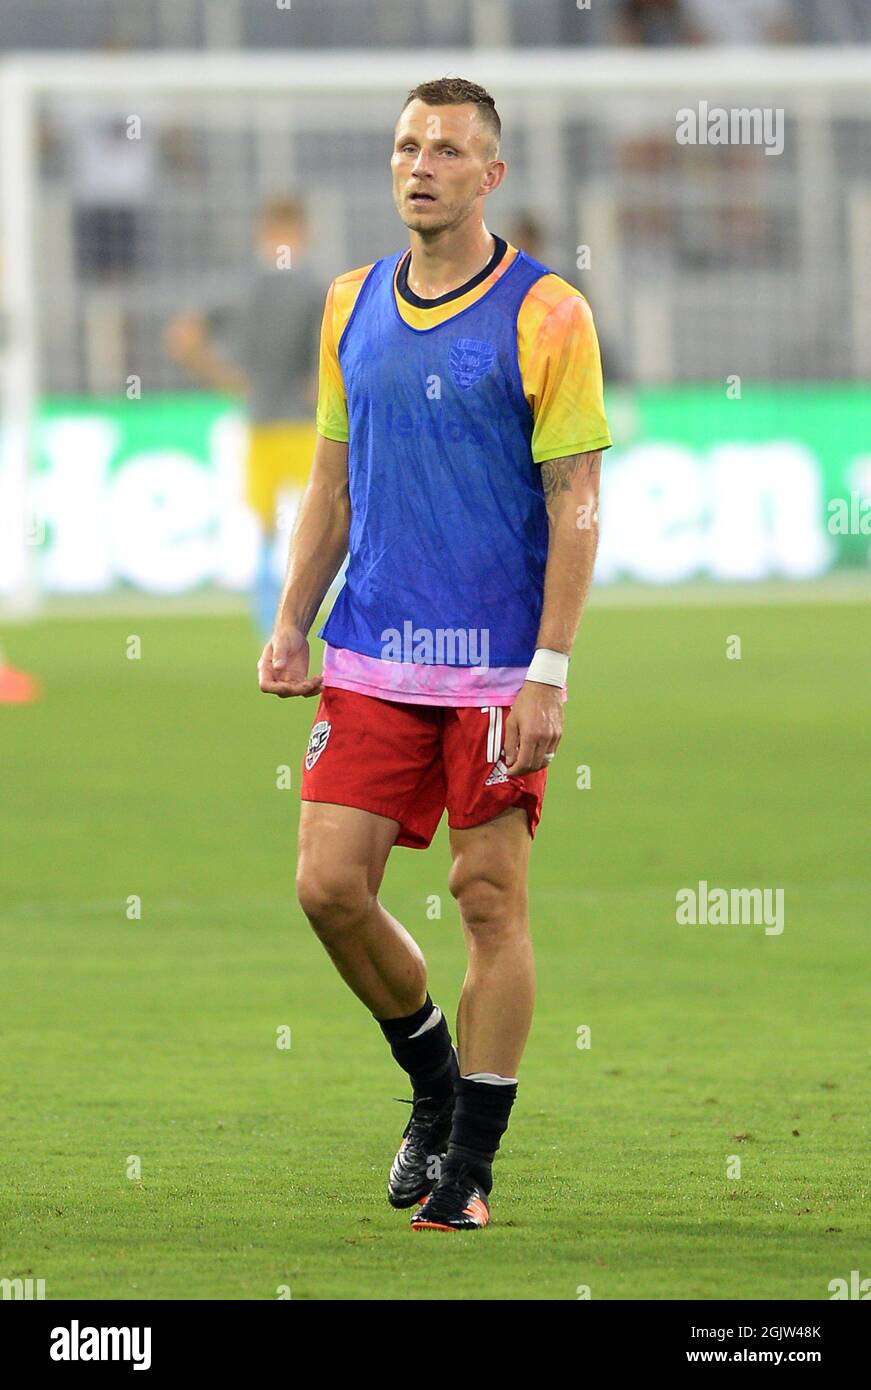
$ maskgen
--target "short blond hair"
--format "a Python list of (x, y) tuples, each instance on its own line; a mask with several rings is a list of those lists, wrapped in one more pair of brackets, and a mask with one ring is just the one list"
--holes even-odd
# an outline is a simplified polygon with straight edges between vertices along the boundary
[(501, 136), (501, 121), (492, 95), (481, 86), (467, 79), (456, 77), (446, 77), (423, 82), (409, 92), (402, 108), (403, 112), (413, 100), (419, 100), (430, 106), (473, 104), (477, 109), (480, 120), (490, 134), (495, 156), (498, 152)]

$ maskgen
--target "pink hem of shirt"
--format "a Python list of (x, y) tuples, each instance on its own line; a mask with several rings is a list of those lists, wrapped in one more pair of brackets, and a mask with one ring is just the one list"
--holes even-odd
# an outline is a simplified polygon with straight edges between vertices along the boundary
[[(323, 668), (324, 685), (338, 687), (387, 701), (445, 707), (507, 706), (513, 703), (526, 678), (526, 667), (496, 667), (492, 668), (433, 666), (415, 663), (391, 662), (327, 644), (325, 648)], [(562, 687), (562, 701), (567, 701), (567, 690)]]

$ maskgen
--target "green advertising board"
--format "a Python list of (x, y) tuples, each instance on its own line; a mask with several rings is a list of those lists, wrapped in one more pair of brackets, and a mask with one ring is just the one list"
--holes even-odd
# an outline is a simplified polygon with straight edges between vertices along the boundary
[[(671, 583), (689, 579), (753, 580), (771, 577), (812, 578), (838, 568), (868, 568), (871, 533), (871, 391), (857, 387), (804, 384), (760, 388), (732, 383), (719, 386), (608, 392), (608, 409), (615, 446), (605, 457), (597, 580)], [(246, 426), (237, 408), (222, 398), (200, 395), (169, 395), (132, 400), (49, 400), (39, 418), (30, 501), (38, 533), (38, 567), (46, 591), (98, 592), (122, 583), (156, 593), (178, 593), (209, 584), (237, 590), (248, 586), (256, 565), (257, 528), (242, 499)]]

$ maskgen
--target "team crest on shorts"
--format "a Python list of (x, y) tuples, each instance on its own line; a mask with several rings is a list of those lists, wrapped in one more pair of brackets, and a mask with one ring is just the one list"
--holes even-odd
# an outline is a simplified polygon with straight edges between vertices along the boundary
[(331, 725), (328, 721), (322, 720), (314, 724), (311, 731), (304, 760), (306, 769), (310, 771), (325, 748), (331, 729)]
[(460, 338), (451, 346), (449, 354), (449, 367), (455, 384), (462, 390), (466, 390), (479, 381), (489, 372), (495, 360), (496, 351), (492, 344), (471, 338)]

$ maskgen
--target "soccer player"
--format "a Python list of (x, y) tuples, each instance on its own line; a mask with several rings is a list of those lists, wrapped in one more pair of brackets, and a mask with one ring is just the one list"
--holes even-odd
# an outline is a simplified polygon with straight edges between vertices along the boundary
[[(308, 480), (314, 435), (314, 372), (324, 291), (306, 262), (307, 222), (304, 206), (295, 198), (273, 198), (259, 210), (256, 232), (256, 260), (238, 305), (203, 316), (182, 313), (169, 324), (164, 338), (168, 354), (204, 385), (244, 397), (250, 424), (246, 471), (246, 499), (259, 521), (261, 537), (252, 613), (263, 635), (270, 634), (282, 580), (273, 574), (273, 559), (282, 493), (298, 497)], [(223, 355), (224, 339), (230, 351)]]
[[(416, 1206), (412, 1229), (470, 1230), (489, 1222), (493, 1159), (508, 1124), (533, 1009), (534, 973), (527, 904), (527, 860), (542, 808), (547, 770), (561, 738), (568, 662), (594, 566), (600, 452), (611, 444), (603, 407), (599, 350), (589, 308), (580, 292), (485, 228), (483, 202), (504, 180), (499, 118), (491, 95), (471, 81), (448, 78), (422, 84), (410, 92), (396, 126), (392, 162), (394, 201), (409, 234), (410, 249), (338, 277), (329, 288), (322, 327), (317, 442), (311, 479), (298, 515), (274, 631), (259, 661), (260, 689), (275, 696), (320, 696), (304, 760), (297, 879), (300, 905), (347, 984), (373, 1015), (413, 1089), (413, 1111), (388, 1178), (388, 1200), (397, 1208)], [(425, 960), (413, 938), (377, 899), (392, 846), (427, 848), (447, 807), (452, 865), (448, 884), (459, 905), (469, 962), (458, 1007), (455, 1051), (445, 1016), (428, 994)], [(326, 640), (323, 676), (310, 676), (307, 633), (348, 550), (346, 579), (321, 634)]]

